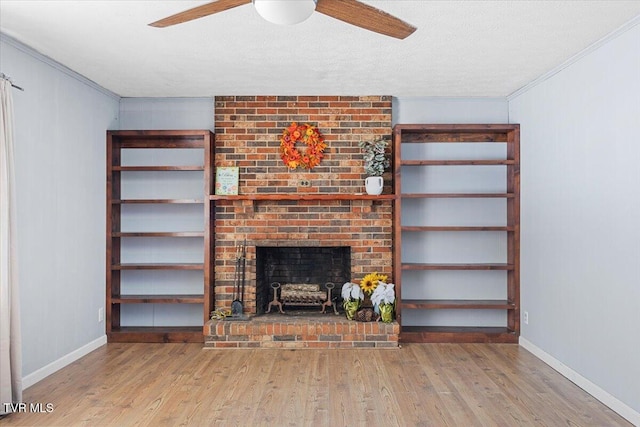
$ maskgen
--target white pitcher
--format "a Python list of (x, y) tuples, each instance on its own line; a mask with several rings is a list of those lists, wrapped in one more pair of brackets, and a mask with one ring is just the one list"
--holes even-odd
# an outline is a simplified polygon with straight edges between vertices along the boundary
[(373, 176), (365, 178), (365, 187), (367, 194), (372, 195), (380, 195), (383, 190), (383, 178), (380, 176)]

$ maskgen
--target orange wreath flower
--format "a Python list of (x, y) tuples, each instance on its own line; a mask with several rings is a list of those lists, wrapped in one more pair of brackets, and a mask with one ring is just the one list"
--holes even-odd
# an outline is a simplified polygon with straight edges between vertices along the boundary
[[(298, 167), (305, 169), (311, 169), (319, 164), (324, 156), (324, 150), (327, 146), (324, 142), (324, 138), (315, 126), (309, 124), (299, 125), (294, 121), (289, 127), (285, 128), (280, 139), (280, 155), (285, 165), (290, 169), (295, 169)], [(306, 144), (306, 149), (300, 152), (295, 146), (298, 141)]]

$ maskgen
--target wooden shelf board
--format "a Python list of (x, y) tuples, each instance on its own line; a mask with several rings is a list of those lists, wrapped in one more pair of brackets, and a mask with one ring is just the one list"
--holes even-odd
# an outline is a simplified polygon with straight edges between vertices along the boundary
[(125, 263), (123, 264), (115, 264), (111, 266), (113, 270), (204, 270), (204, 263)]
[(187, 140), (177, 139), (168, 139), (164, 140), (155, 138), (149, 140), (139, 139), (140, 138), (132, 140), (120, 140), (118, 143), (122, 149), (202, 149), (204, 146), (202, 140), (195, 140), (191, 139)]
[(122, 130), (118, 131), (108, 131), (108, 135), (119, 148), (153, 149), (164, 148), (204, 148), (204, 140), (212, 135), (211, 130)]
[(263, 200), (280, 201), (293, 200), (291, 201), (302, 200), (361, 200), (393, 200), (397, 197), (392, 194), (384, 194), (375, 196), (366, 194), (320, 193), (283, 193), (281, 194), (272, 193), (268, 194), (251, 194), (229, 195), (210, 195), (210, 200), (246, 200), (259, 201)]
[(113, 232), (111, 237), (204, 237), (204, 232), (200, 231), (188, 232), (183, 232)]
[(401, 302), (402, 309), (488, 309), (511, 310), (515, 308), (515, 304), (510, 303), (506, 300), (428, 300), (424, 299), (420, 300), (404, 299)]
[(518, 335), (514, 331), (504, 327), (474, 327), (436, 326), (402, 326), (399, 338), (399, 342), (404, 343), (505, 343), (518, 343)]
[(401, 137), (401, 143), (427, 143), (468, 142), (508, 142), (508, 133), (518, 129), (518, 125), (499, 124), (400, 124), (394, 126), (394, 132)]
[(112, 200), (112, 204), (203, 204), (205, 200), (199, 199), (123, 199), (116, 199)]
[(399, 196), (404, 199), (409, 198), (513, 198), (516, 196), (512, 193), (404, 193)]
[(184, 295), (122, 295), (118, 297), (112, 297), (111, 302), (115, 304), (141, 304), (146, 303), (169, 304), (185, 303), (186, 304), (200, 304), (204, 303), (204, 296), (192, 294), (193, 295), (182, 294)]
[(197, 343), (204, 342), (204, 338), (203, 327), (125, 327), (115, 328), (111, 331), (107, 333), (108, 342), (136, 342), (159, 343)]
[(506, 143), (508, 138), (506, 133), (489, 131), (483, 132), (472, 131), (452, 132), (419, 131), (413, 132), (407, 132), (403, 130), (402, 135), (402, 143), (485, 143), (489, 142), (494, 143)]
[(484, 132), (488, 131), (495, 132), (505, 132), (518, 129), (519, 125), (517, 124), (502, 124), (504, 123), (490, 124), (465, 123), (455, 124), (413, 124), (398, 124), (394, 126), (394, 129), (400, 130), (404, 133), (423, 132), (427, 131), (435, 133), (442, 132), (446, 133), (453, 132)]
[(514, 227), (510, 226), (402, 226), (401, 231), (417, 232), (440, 231), (514, 231)]
[(204, 171), (204, 166), (200, 165), (186, 165), (184, 166), (113, 166), (112, 169), (114, 171)]
[(403, 270), (513, 270), (514, 266), (510, 264), (498, 263), (449, 263), (445, 264), (425, 263), (402, 263), (401, 268)]
[(508, 159), (488, 159), (482, 160), (477, 160), (403, 160), (399, 163), (403, 166), (451, 166), (468, 165), (491, 166), (510, 165), (514, 165), (516, 161)]

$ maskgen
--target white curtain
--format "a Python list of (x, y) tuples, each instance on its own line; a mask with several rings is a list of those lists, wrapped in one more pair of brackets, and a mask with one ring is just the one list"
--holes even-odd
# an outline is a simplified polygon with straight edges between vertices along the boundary
[(0, 414), (4, 414), (9, 403), (19, 403), (22, 399), (22, 370), (19, 303), (18, 299), (16, 229), (16, 204), (14, 174), (13, 143), (13, 118), (12, 87), (10, 81), (0, 77)]

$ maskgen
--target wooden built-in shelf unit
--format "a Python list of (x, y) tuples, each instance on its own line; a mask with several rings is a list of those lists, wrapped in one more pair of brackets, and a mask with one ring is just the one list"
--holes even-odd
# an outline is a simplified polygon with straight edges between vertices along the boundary
[[(520, 331), (519, 262), (520, 209), (519, 148), (519, 125), (511, 124), (480, 125), (404, 124), (395, 126), (393, 134), (395, 159), (394, 163), (396, 206), (394, 217), (394, 266), (397, 294), (397, 316), (401, 326), (400, 342), (492, 342), (517, 343)], [(506, 258), (504, 262), (474, 263), (437, 263), (408, 261), (408, 256), (402, 254), (402, 237), (412, 233), (423, 233), (428, 241), (431, 232), (450, 233), (462, 233), (489, 232), (504, 233), (506, 238)], [(403, 203), (411, 199), (441, 199), (445, 201), (455, 199), (497, 199), (505, 199), (504, 225), (408, 225), (403, 222), (402, 215)], [(506, 275), (506, 298), (502, 300), (492, 299), (412, 299), (404, 296), (419, 293), (428, 285), (402, 278), (410, 271), (469, 271), (478, 274), (491, 270), (504, 271)], [(434, 167), (449, 167), (504, 166), (504, 192), (408, 192), (402, 179), (408, 168), (429, 168)], [(500, 310), (506, 312), (506, 324), (502, 327), (477, 325), (409, 325), (403, 319), (407, 310), (418, 310), (424, 315), (433, 310)], [(456, 152), (456, 158), (444, 159), (439, 154), (436, 159), (422, 158), (406, 158), (401, 154), (408, 144), (462, 144), (488, 143), (505, 145), (504, 158), (471, 158), (477, 155), (475, 148), (468, 159), (462, 158), (464, 150)], [(428, 155), (430, 149), (424, 146), (412, 151)]]
[[(213, 305), (213, 293), (211, 285), (212, 264), (211, 239), (213, 219), (208, 201), (213, 186), (211, 170), (214, 146), (214, 136), (209, 130), (161, 130), (129, 131), (107, 131), (107, 159), (106, 296), (106, 331), (109, 342), (203, 342), (203, 326), (209, 318)], [(157, 206), (164, 205), (200, 205), (204, 212), (204, 222), (201, 230), (151, 231), (123, 231), (121, 226), (123, 215), (122, 206), (129, 204)], [(202, 172), (203, 180), (197, 185), (202, 189), (200, 198), (122, 198), (123, 186), (127, 185), (122, 173), (157, 173), (178, 174), (185, 172)], [(203, 262), (139, 262), (123, 263), (121, 259), (123, 238), (133, 239), (144, 238), (192, 239), (196, 238), (202, 240)], [(202, 293), (153, 294), (153, 292), (141, 294), (128, 294), (121, 291), (126, 287), (121, 274), (125, 270), (147, 271), (152, 270), (177, 271), (197, 270), (203, 272)], [(163, 306), (182, 304), (196, 304), (202, 306), (202, 323), (198, 326), (138, 326), (122, 325), (122, 307), (128, 304), (157, 304)], [(148, 153), (154, 150), (190, 149), (202, 151), (202, 164), (188, 165), (122, 165), (123, 150), (144, 150)], [(182, 283), (175, 283), (175, 287), (180, 287)]]

